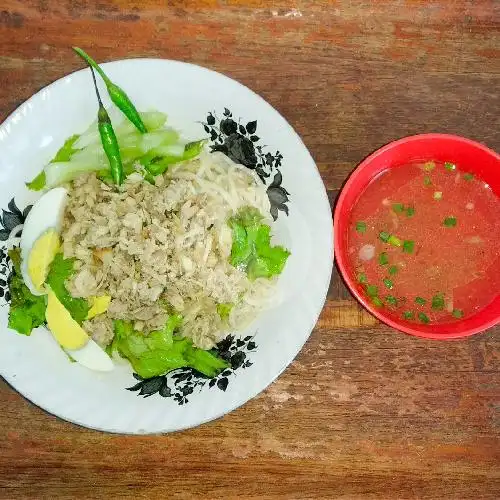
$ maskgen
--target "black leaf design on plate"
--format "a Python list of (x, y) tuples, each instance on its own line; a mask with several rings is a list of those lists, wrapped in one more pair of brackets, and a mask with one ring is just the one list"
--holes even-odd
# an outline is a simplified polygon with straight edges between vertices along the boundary
[(136, 392), (138, 396), (147, 397), (157, 394), (162, 397), (171, 399), (181, 406), (189, 403), (189, 398), (197, 392), (205, 389), (209, 390), (215, 387), (223, 392), (227, 390), (230, 382), (238, 370), (250, 368), (253, 364), (248, 358), (249, 353), (257, 348), (252, 336), (247, 336), (243, 339), (237, 338), (233, 335), (229, 335), (218, 343), (212, 352), (218, 355), (229, 362), (230, 366), (222, 371), (219, 375), (213, 378), (209, 378), (193, 369), (189, 368), (181, 368), (160, 376), (144, 379), (135, 373), (133, 375), (137, 383), (125, 389), (132, 392)]
[(227, 378), (225, 376), (217, 381), (217, 387), (221, 390), (225, 392), (227, 388), (229, 382)]
[(209, 113), (207, 117), (207, 124), (211, 126), (214, 125), (215, 125), (216, 121), (214, 115), (213, 117), (212, 113)]
[(250, 121), (252, 122), (248, 122), (246, 126), (246, 130), (249, 134), (253, 134), (256, 132), (257, 126), (257, 121)]
[[(0, 218), (0, 241), (7, 241), (13, 229), (24, 224), (25, 219), (31, 209), (31, 205), (25, 208), (24, 212), (21, 212), (17, 206), (13, 197), (8, 204), (8, 210), (3, 209), (2, 214)], [(19, 237), (21, 233), (21, 229), (13, 236)]]
[(229, 108), (224, 108), (223, 117), (219, 122), (215, 112), (209, 112), (206, 119), (202, 124), (206, 133), (210, 135), (210, 148), (212, 152), (221, 152), (235, 162), (255, 171), (263, 183), (267, 185), (267, 180), (273, 175), (273, 180), (267, 191), (271, 207), (270, 212), (275, 221), (280, 211), (288, 215), (289, 211), (288, 206), (290, 193), (282, 185), (282, 175), (280, 169), (282, 165), (283, 155), (278, 151), (273, 154), (265, 149), (268, 147), (258, 144), (261, 139), (256, 133), (257, 127), (257, 120), (249, 121), (244, 125), (235, 120)]
[[(13, 197), (7, 205), (8, 210), (3, 209), (0, 218), (0, 241), (7, 241), (12, 236), (17, 237), (21, 236), (22, 228), (15, 232), (17, 234), (12, 234), (13, 229), (24, 224), (26, 218), (32, 207), (31, 205), (27, 206), (22, 212), (18, 207)], [(6, 247), (0, 247), (0, 303), (9, 304), (11, 300), (9, 287), (9, 283), (12, 272), (12, 264), (8, 255)]]

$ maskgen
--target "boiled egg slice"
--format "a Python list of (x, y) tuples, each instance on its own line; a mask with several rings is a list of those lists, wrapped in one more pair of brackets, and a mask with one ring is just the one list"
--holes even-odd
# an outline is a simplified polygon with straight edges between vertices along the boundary
[(60, 233), (68, 195), (66, 188), (59, 187), (51, 190), (46, 193), (34, 204), (25, 221), (20, 242), (22, 263), (21, 264), (21, 273), (25, 283), (34, 295), (42, 295), (46, 293), (43, 285), (45, 281), (51, 264), (56, 254), (60, 249)]
[(75, 361), (92, 370), (103, 371), (110, 371), (114, 369), (114, 364), (108, 355), (93, 341), (79, 324), (72, 318), (70, 313), (59, 300), (53, 291), (47, 287), (47, 304), (46, 315), (47, 325), (52, 334), (68, 355), (72, 357)]

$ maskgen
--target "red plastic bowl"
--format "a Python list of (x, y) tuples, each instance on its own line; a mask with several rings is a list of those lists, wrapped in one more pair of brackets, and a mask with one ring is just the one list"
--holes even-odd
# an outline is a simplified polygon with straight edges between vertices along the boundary
[(485, 330), (500, 322), (500, 291), (493, 302), (474, 315), (457, 322), (432, 325), (415, 324), (386, 315), (383, 309), (375, 308), (358, 290), (353, 270), (350, 265), (347, 250), (347, 242), (349, 215), (353, 206), (370, 182), (381, 172), (393, 166), (416, 161), (433, 159), (439, 161), (448, 161), (461, 165), (466, 165), (467, 169), (488, 183), (496, 194), (500, 197), (500, 155), (478, 143), (458, 136), (439, 134), (424, 134), (404, 138), (388, 144), (367, 157), (355, 170), (344, 185), (337, 201), (334, 217), (334, 235), (335, 255), (338, 267), (351, 292), (370, 313), (388, 325), (405, 333), (427, 338), (445, 340), (469, 336)]

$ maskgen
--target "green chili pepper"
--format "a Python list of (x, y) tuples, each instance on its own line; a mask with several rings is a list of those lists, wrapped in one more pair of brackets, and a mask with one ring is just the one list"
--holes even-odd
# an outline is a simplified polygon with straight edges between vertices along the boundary
[(91, 72), (99, 105), (98, 116), (98, 128), (104, 150), (109, 162), (111, 175), (115, 184), (120, 185), (122, 184), (124, 176), (123, 167), (118, 143), (111, 121), (107, 112), (102, 103), (97, 86), (95, 75), (93, 68), (91, 67)]
[(141, 133), (146, 133), (147, 130), (143, 121), (138, 111), (126, 93), (118, 86), (111, 81), (97, 63), (83, 50), (77, 47), (73, 47), (73, 49), (80, 57), (86, 61), (88, 65), (97, 71), (104, 81), (111, 99), (114, 104), (119, 108)]

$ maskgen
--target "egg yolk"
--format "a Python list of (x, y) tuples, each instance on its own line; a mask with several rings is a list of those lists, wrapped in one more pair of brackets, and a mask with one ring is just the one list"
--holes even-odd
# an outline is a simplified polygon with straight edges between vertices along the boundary
[(63, 348), (76, 350), (81, 348), (87, 344), (89, 340), (89, 336), (71, 316), (69, 312), (58, 299), (54, 292), (48, 287), (47, 299), (46, 318), (48, 327), (57, 341)]
[(111, 300), (111, 297), (107, 295), (91, 297), (89, 300), (91, 305), (87, 315), (87, 320), (92, 318), (107, 311)]
[(49, 272), (49, 267), (60, 248), (60, 238), (58, 232), (54, 229), (50, 229), (36, 240), (29, 254), (28, 261), (28, 274), (35, 288), (40, 292)]

